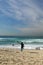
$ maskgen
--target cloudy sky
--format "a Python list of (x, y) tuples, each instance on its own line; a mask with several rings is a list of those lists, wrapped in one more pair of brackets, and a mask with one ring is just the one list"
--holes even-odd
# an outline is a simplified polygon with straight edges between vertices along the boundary
[(21, 36), (43, 36), (43, 0), (0, 0), (0, 35), (8, 35)]

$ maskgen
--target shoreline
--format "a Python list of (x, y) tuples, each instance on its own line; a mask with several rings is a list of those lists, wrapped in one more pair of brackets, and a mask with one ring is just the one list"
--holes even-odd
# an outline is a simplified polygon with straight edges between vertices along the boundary
[[(17, 49), (21, 49), (21, 45), (20, 47), (18, 46), (6, 45), (0, 45), (0, 49), (3, 48), (8, 49), (6, 48)], [(43, 50), (43, 45), (42, 47), (40, 46), (35, 46), (37, 47), (31, 46), (27, 47), (24, 47), (24, 51), (25, 49), (32, 50), (32, 49), (35, 50)]]

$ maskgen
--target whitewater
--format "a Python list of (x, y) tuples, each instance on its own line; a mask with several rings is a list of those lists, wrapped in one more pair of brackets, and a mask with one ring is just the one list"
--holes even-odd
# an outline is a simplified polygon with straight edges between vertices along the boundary
[[(1, 37), (0, 40), (0, 48), (16, 48), (21, 49), (21, 42), (25, 43), (24, 44), (24, 49), (35, 49), (40, 47), (40, 49), (43, 49), (43, 37), (42, 39), (40, 38), (27, 38), (23, 37), (25, 38), (17, 37), (3, 37), (5, 38)], [(14, 47), (13, 45), (14, 43)]]

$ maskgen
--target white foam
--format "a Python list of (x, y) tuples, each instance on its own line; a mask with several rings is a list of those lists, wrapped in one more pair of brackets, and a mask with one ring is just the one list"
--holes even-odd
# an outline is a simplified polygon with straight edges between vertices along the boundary
[(43, 42), (43, 39), (26, 39), (24, 40), (20, 40), (25, 43), (26, 41), (26, 43), (30, 43), (37, 42), (35, 43)]
[[(43, 46), (39, 45), (24, 45), (24, 49), (34, 49), (38, 48), (43, 49)], [(15, 46), (9, 45), (0, 45), (0, 48), (14, 48), (21, 49), (21, 45), (13, 45)]]

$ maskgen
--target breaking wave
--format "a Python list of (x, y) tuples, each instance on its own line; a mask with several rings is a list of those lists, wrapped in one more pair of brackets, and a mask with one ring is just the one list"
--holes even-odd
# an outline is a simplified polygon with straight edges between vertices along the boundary
[(17, 44), (15, 43), (20, 44), (22, 42), (25, 44), (43, 44), (43, 39), (27, 39), (15, 38), (0, 38), (0, 44), (13, 44), (11, 43)]

